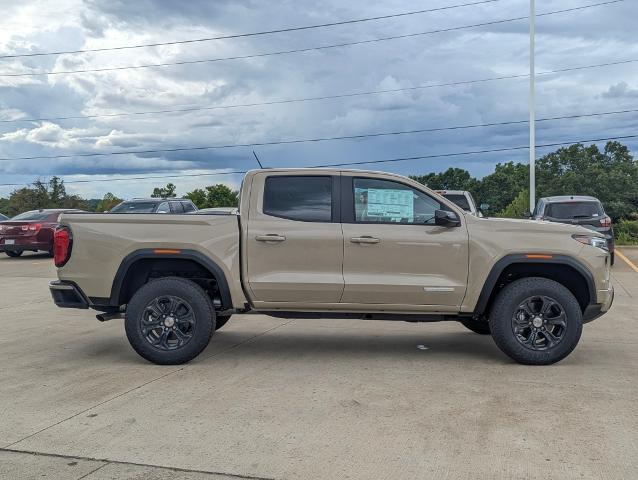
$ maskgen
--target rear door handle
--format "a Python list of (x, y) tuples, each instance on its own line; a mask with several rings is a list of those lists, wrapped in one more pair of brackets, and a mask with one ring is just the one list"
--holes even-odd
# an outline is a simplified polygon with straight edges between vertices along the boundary
[(255, 237), (256, 240), (262, 242), (282, 242), (286, 240), (286, 237), (282, 235), (276, 234), (269, 234), (265, 235), (259, 235)]
[(354, 237), (349, 240), (353, 243), (364, 244), (375, 244), (380, 243), (381, 240), (378, 238), (370, 236), (363, 236), (361, 237)]

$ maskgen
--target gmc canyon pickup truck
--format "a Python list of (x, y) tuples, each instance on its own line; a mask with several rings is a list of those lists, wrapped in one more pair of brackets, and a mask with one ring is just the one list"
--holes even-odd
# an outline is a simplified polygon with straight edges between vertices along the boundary
[(242, 186), (239, 211), (213, 215), (63, 214), (55, 234), (54, 254), (59, 279), (49, 285), (57, 306), (98, 310), (100, 320), (124, 317), (126, 335), (136, 353), (156, 364), (179, 364), (195, 358), (207, 345), (214, 332), (225, 325), (234, 314), (257, 313), (290, 318), (345, 317), (422, 322), (454, 319), (477, 334), (491, 334), (500, 350), (522, 364), (550, 364), (565, 358), (578, 344), (583, 324), (608, 311), (613, 299), (607, 243), (602, 235), (578, 226), (527, 220), (477, 218), (415, 181), (395, 174), (334, 169), (267, 169), (248, 172)]

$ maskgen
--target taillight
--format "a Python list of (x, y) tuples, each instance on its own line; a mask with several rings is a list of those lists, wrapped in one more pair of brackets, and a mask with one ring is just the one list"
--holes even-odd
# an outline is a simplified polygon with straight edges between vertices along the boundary
[(22, 231), (26, 231), (37, 232), (41, 229), (42, 225), (42, 224), (37, 223), (39, 224), (30, 224), (22, 225), (21, 228)]
[(54, 262), (56, 267), (61, 267), (65, 265), (71, 256), (72, 244), (72, 237), (69, 228), (63, 226), (57, 228), (54, 233)]
[(603, 218), (600, 221), (602, 227), (611, 227), (612, 222), (610, 217), (607, 216)]

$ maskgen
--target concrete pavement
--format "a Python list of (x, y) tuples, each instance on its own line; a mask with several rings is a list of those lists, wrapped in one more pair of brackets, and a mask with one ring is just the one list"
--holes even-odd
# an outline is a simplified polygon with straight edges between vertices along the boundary
[(291, 478), (547, 479), (631, 478), (638, 467), (638, 340), (635, 335), (638, 310), (638, 274), (619, 260), (613, 271), (617, 294), (612, 312), (585, 327), (579, 348), (563, 362), (550, 367), (525, 367), (513, 363), (498, 350), (491, 339), (474, 334), (455, 323), (422, 324), (345, 320), (284, 320), (258, 316), (236, 316), (214, 336), (204, 355), (182, 367), (160, 367), (147, 363), (131, 351), (120, 320), (99, 324), (90, 311), (59, 310), (50, 301), (46, 283), (55, 275), (49, 258), (30, 255), (16, 260), (0, 256), (0, 447), (0, 478), (160, 478)]

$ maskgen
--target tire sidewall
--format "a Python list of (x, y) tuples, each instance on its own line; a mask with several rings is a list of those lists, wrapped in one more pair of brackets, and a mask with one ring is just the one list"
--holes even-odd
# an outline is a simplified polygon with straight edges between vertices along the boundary
[[(140, 356), (154, 363), (167, 365), (184, 363), (190, 361), (205, 349), (214, 331), (215, 323), (215, 313), (210, 300), (204, 291), (195, 283), (185, 279), (174, 277), (168, 277), (149, 282), (138, 290), (128, 304), (125, 317), (125, 328), (127, 337), (131, 345)], [(195, 321), (193, 336), (186, 344), (178, 349), (166, 351), (155, 348), (149, 343), (141, 332), (140, 325), (145, 308), (153, 299), (166, 295), (177, 296), (187, 302), (192, 310)]]
[[(579, 304), (575, 297), (567, 288), (555, 281), (543, 278), (526, 278), (511, 283), (499, 293), (493, 305), (489, 321), (493, 339), (499, 348), (510, 357), (520, 363), (534, 365), (545, 365), (554, 363), (563, 359), (571, 353), (578, 343), (582, 332), (582, 312)], [(554, 347), (547, 350), (533, 350), (526, 347), (517, 340), (512, 328), (512, 316), (520, 304), (527, 298), (534, 295), (544, 295), (552, 298), (560, 304), (565, 312), (567, 325), (561, 341)]]

